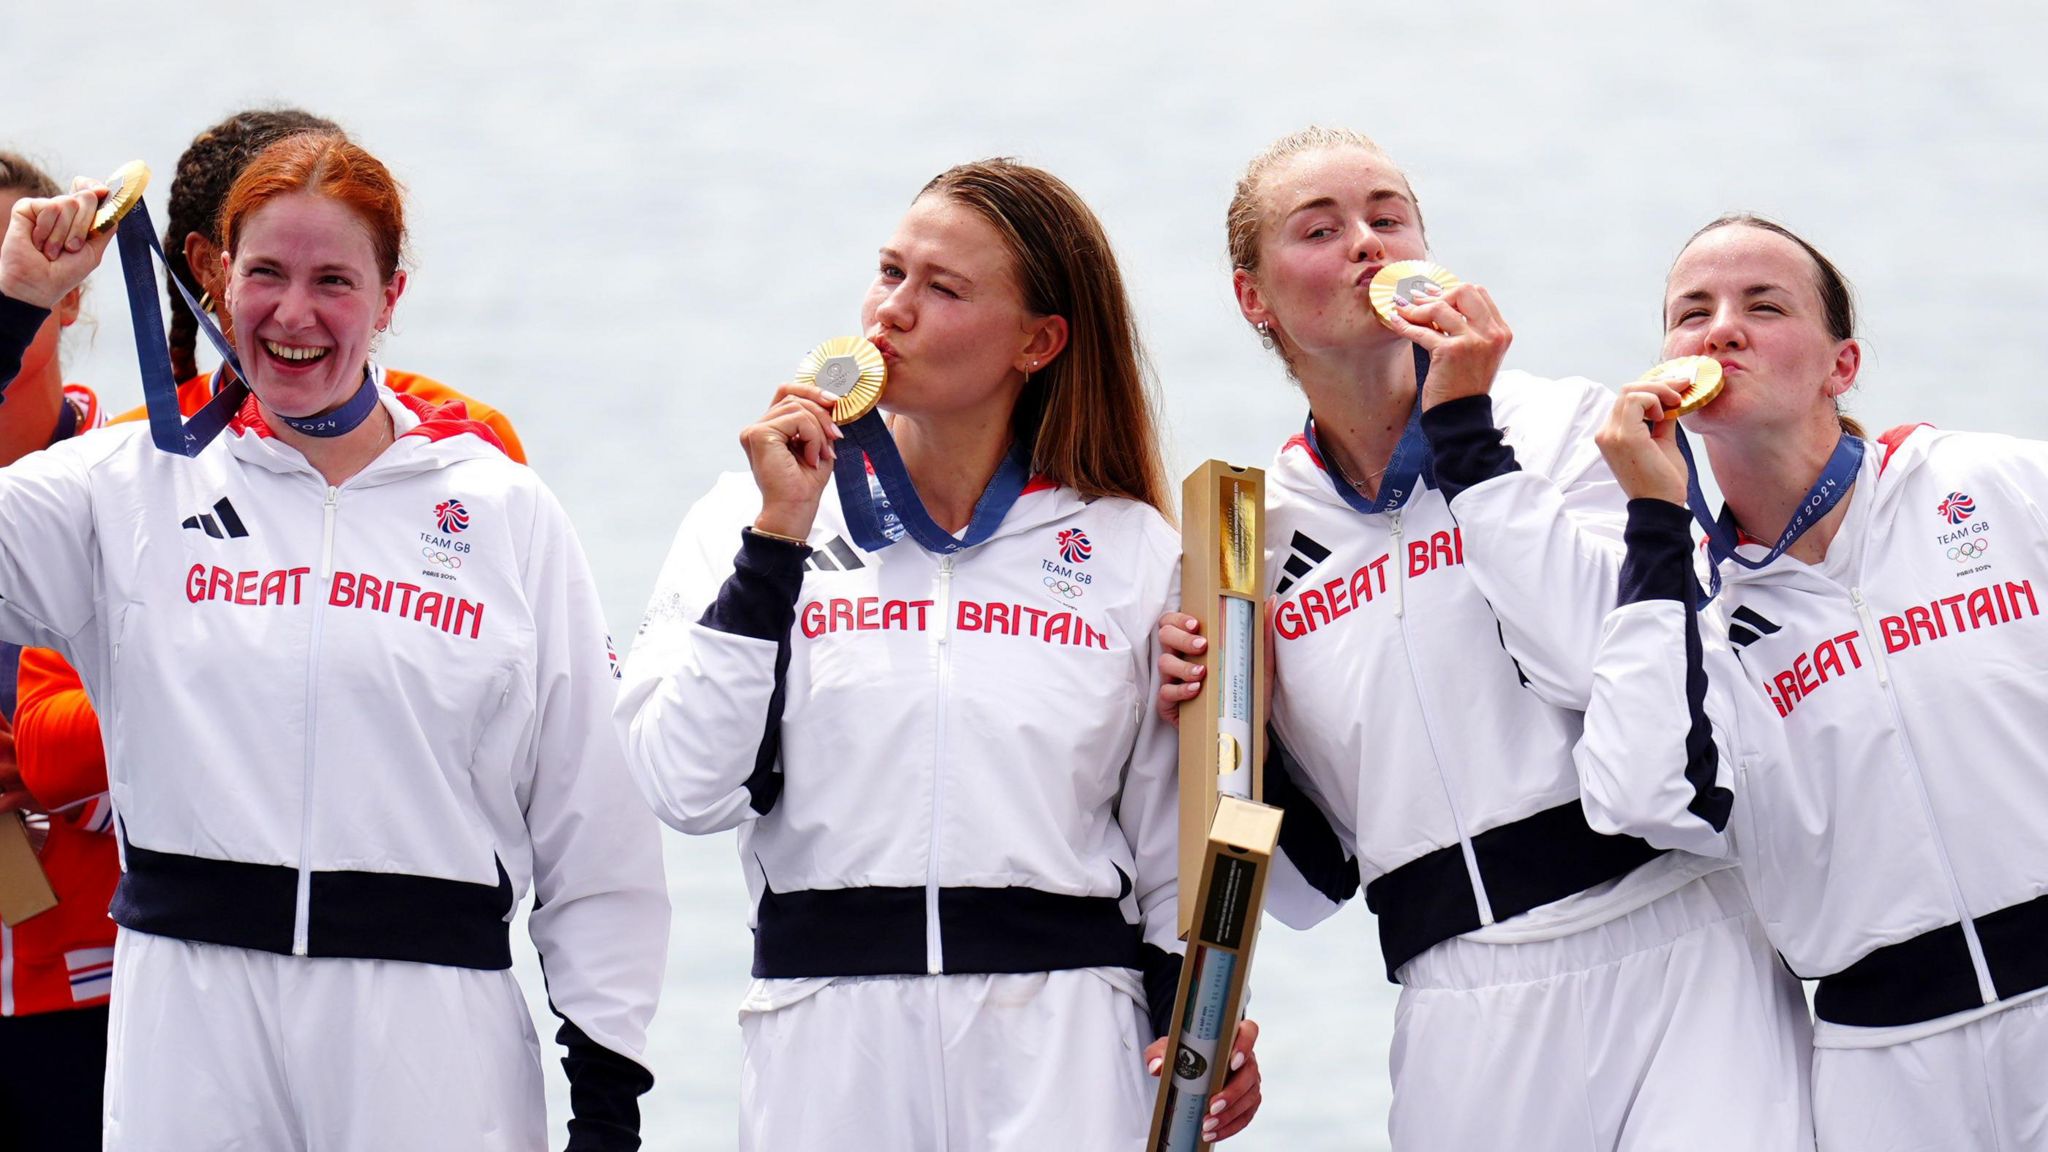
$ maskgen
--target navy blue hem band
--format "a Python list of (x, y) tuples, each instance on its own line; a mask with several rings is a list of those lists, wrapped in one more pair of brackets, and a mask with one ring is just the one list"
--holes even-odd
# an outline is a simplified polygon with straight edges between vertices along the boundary
[(22, 360), (41, 326), (50, 314), (50, 310), (0, 295), (0, 395), (4, 395), (4, 388), (13, 381), (20, 369)]
[[(513, 903), (512, 884), (500, 862), (496, 886), (399, 874), (346, 871), (313, 872), (309, 893), (308, 956), (395, 960), (499, 971), (510, 967), (509, 918)], [(291, 955), (299, 873), (292, 867), (219, 860), (147, 850), (127, 844), (124, 870), (109, 912), (120, 926), (155, 935)]]
[[(1841, 972), (1819, 979), (1814, 1002), (1817, 1018), (1831, 1023), (1865, 1027), (1885, 1027), (1919, 1023), (1984, 1006), (1961, 924), (1950, 924), (1898, 943), (1877, 948)], [(2004, 1001), (2048, 986), (2048, 895), (1973, 919), (1995, 994)]]
[(1450, 502), (1467, 488), (1520, 469), (1514, 454), (1494, 422), (1490, 395), (1482, 394), (1447, 401), (1422, 411), (1420, 424), (1435, 461), (1435, 484)]
[(1662, 499), (1640, 498), (1628, 501), (1624, 542), (1627, 550), (1620, 570), (1618, 603), (1626, 605), (1660, 598), (1695, 606), (1699, 601), (1692, 565), (1692, 516), (1687, 508)]
[[(945, 973), (1023, 973), (1099, 967), (1143, 969), (1140, 928), (1126, 921), (1117, 898), (1061, 895), (1024, 887), (990, 888), (941, 888), (937, 897)], [(859, 887), (764, 893), (756, 911), (754, 977), (785, 978), (927, 974), (926, 889), (919, 887)]]
[(1279, 846), (1292, 865), (1311, 886), (1334, 903), (1341, 904), (1358, 892), (1360, 878), (1356, 859), (1348, 854), (1326, 815), (1300, 787), (1294, 776), (1298, 770), (1278, 738), (1277, 732), (1269, 725), (1267, 731), (1267, 757), (1263, 776), (1264, 802), (1283, 811)]
[[(1663, 852), (1637, 837), (1602, 835), (1588, 825), (1580, 802), (1574, 801), (1474, 835), (1471, 844), (1496, 922), (1625, 875)], [(1389, 980), (1410, 959), (1438, 943), (1482, 927), (1472, 884), (1460, 847), (1454, 844), (1410, 861), (1366, 885), (1367, 906), (1378, 916), (1380, 942)]]

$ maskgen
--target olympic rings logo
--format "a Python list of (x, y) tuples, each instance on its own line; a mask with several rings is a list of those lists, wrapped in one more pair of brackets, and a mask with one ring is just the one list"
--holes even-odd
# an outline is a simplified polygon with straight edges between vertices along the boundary
[(1948, 558), (1953, 562), (1960, 562), (1967, 559), (1975, 559), (1985, 554), (1989, 547), (1989, 541), (1984, 539), (1976, 539), (1954, 547), (1950, 547), (1947, 551)]
[(451, 570), (458, 569), (462, 566), (462, 560), (460, 556), (437, 550), (430, 546), (425, 546), (422, 550), (423, 557), (431, 562)]
[(1049, 575), (1042, 578), (1042, 582), (1046, 588), (1055, 594), (1069, 600), (1076, 599), (1083, 595), (1086, 587)]

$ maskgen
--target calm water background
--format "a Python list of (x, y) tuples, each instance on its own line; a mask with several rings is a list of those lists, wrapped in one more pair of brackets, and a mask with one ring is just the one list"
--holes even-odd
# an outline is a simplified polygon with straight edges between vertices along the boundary
[[(34, 152), (65, 176), (146, 157), (165, 180), (190, 136), (228, 111), (255, 103), (297, 103), (342, 121), (411, 186), (416, 270), (383, 359), (464, 388), (506, 410), (583, 533), (616, 635), (630, 636), (678, 518), (718, 471), (744, 466), (734, 436), (802, 352), (823, 336), (853, 331), (875, 249), (925, 178), (961, 159), (1011, 153), (1061, 173), (1092, 202), (1116, 240), (1161, 383), (1176, 473), (1210, 456), (1261, 464), (1301, 419), (1303, 404), (1233, 311), (1220, 217), (1236, 172), (1270, 138), (1312, 121), (1373, 133), (1412, 173), (1440, 260), (1489, 287), (1517, 331), (1512, 366), (1623, 381), (1657, 359), (1660, 276), (1689, 230), (1730, 207), (1776, 214), (1832, 254), (1860, 286), (1871, 355), (1852, 408), (1876, 428), (1911, 419), (2048, 436), (2039, 372), (2048, 304), (2048, 83), (2041, 72), (2048, 8), (2019, 0), (1953, 5), (1735, 0), (1706, 6), (1589, 3), (1033, 4), (434, 4), (358, 0), (344, 5), (99, 5), (90, 13), (13, 3), (0, 18), (0, 143)], [(1382, 978), (1369, 915), (1352, 909), (1311, 933), (1266, 932), (1256, 986), (1268, 1104), (1240, 1149), (1383, 1148), (1393, 992)], [(661, 1082), (645, 1106), (650, 1150), (718, 1149), (734, 1144), (738, 1035), (734, 1017), (751, 950), (732, 841), (668, 837), (668, 868), (678, 916), (652, 1051)], [(140, 402), (125, 308), (110, 273), (93, 290), (98, 332), (73, 337), (68, 367), (118, 409)], [(546, 1037), (552, 1030), (530, 954), (520, 961)], [(551, 1109), (558, 1129), (567, 1101), (551, 1054)], [(163, 220), (164, 182), (148, 198)]]

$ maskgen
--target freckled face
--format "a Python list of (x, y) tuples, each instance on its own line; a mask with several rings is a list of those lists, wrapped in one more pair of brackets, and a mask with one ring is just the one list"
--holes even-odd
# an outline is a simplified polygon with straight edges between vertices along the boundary
[(380, 272), (369, 226), (346, 204), (310, 193), (296, 193), (278, 198), (253, 211), (241, 227), (236, 250), (226, 255), (228, 308), (237, 353), (250, 376), (249, 386), (267, 407), (282, 415), (309, 418), (345, 404), (361, 385), (374, 335), (388, 324), (406, 279), (401, 271), (387, 282)]
[(1016, 361), (1032, 337), (1034, 316), (1026, 307), (1013, 260), (999, 231), (977, 212), (939, 192), (917, 198), (880, 254), (877, 273), (862, 306), (863, 331), (881, 348), (889, 367), (883, 407), (895, 412), (924, 415), (963, 411), (1015, 399), (1024, 383)]
[(1380, 322), (1369, 304), (1368, 290), (1372, 277), (1388, 262), (1426, 258), (1428, 251), (1419, 213), (1404, 174), (1383, 154), (1350, 145), (1308, 151), (1285, 160), (1265, 177), (1259, 197), (1262, 213), (1259, 267), (1250, 277), (1252, 301), (1269, 315), (1272, 326), (1294, 348), (1311, 355), (1338, 355), (1374, 348), (1399, 338)]
[(1740, 429), (1748, 430), (1833, 421), (1834, 397), (1853, 383), (1857, 362), (1852, 341), (1838, 340), (1829, 332), (1814, 262), (1795, 242), (1774, 233), (1742, 224), (1712, 229), (1692, 242), (1673, 266), (1666, 289), (1664, 356), (1706, 355), (1721, 362), (1726, 383), (1720, 397), (1687, 420), (1703, 432)]

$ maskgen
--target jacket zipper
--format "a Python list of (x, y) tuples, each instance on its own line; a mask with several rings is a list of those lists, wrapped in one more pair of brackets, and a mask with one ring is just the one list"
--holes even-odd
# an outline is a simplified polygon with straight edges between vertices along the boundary
[(1402, 541), (1402, 514), (1398, 510), (1390, 515), (1391, 541), (1391, 561), (1396, 571), (1393, 611), (1399, 624), (1403, 650), (1408, 662), (1420, 716), (1454, 827), (1473, 893), (1481, 926), (1490, 926), (1496, 921), (1480, 874), (1475, 852), (1443, 763), (1434, 723), (1430, 713), (1421, 668), (1410, 638), (1405, 610), (1405, 585), (1407, 570)]
[(944, 973), (944, 961), (940, 919), (939, 848), (944, 809), (946, 729), (946, 707), (950, 690), (951, 634), (951, 586), (955, 557), (947, 554), (939, 559), (934, 599), (938, 617), (936, 630), (936, 678), (932, 807), (925, 894), (928, 974)]
[(339, 487), (328, 486), (323, 507), (323, 533), (317, 597), (311, 626), (305, 689), (306, 745), (303, 774), (301, 843), (295, 900), (292, 952), (297, 956), (309, 955), (309, 927), (313, 816), (317, 706), (316, 688), (324, 609), (330, 597)]
[(1871, 650), (1881, 692), (1891, 710), (1900, 753), (1912, 775), (1928, 822), (1929, 833), (1937, 852), (1965, 940), (1983, 1003), (1992, 1005), (1999, 998), (1992, 980), (1974, 921), (1969, 912), (1936, 815), (1924, 776), (1908, 736), (1901, 708), (1891, 685), (1884, 646), (1859, 585), (1850, 589), (1850, 598), (1855, 608), (1866, 645)]

